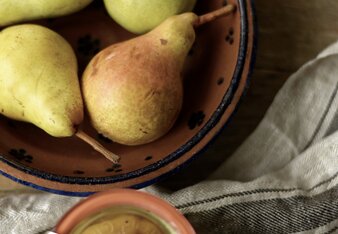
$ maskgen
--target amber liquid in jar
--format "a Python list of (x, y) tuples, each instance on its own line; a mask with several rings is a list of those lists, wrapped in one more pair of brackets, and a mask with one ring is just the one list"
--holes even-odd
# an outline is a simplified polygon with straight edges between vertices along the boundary
[(116, 206), (104, 209), (86, 218), (76, 225), (71, 232), (71, 234), (173, 234), (177, 233), (173, 227), (170, 224), (151, 212), (143, 209), (125, 205), (126, 206)]

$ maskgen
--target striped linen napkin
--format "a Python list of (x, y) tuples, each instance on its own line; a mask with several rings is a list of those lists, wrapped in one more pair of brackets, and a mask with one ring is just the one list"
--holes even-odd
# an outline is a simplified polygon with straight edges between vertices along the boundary
[(206, 181), (173, 193), (166, 192), (155, 186), (144, 189), (159, 196), (174, 204), (183, 212), (196, 229), (197, 233), (338, 233), (338, 42), (321, 52), (318, 57), (301, 67), (296, 73), (292, 75), (281, 89), (258, 127), (230, 158), (213, 174)]
[[(316, 58), (304, 65), (293, 75), (288, 80), (280, 91), (258, 127), (251, 135), (223, 165), (205, 181), (178, 191), (168, 191), (157, 185), (149, 186), (143, 190), (161, 197), (177, 207), (185, 215), (195, 228), (196, 232), (201, 234), (242, 233), (338, 233), (338, 91), (338, 42), (325, 50)], [(59, 217), (82, 198), (68, 197), (34, 191), (17, 191), (0, 195), (0, 233), (19, 234), (42, 233), (53, 228)]]

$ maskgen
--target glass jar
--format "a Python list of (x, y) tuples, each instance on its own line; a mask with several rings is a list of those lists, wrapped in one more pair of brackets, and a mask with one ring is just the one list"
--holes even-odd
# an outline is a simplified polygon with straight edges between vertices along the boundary
[(135, 234), (195, 234), (195, 232), (190, 224), (182, 214), (175, 208), (165, 201), (155, 196), (148, 193), (131, 189), (113, 189), (113, 190), (97, 193), (81, 201), (65, 214), (55, 227), (55, 232), (59, 234), (108, 234), (112, 233)]

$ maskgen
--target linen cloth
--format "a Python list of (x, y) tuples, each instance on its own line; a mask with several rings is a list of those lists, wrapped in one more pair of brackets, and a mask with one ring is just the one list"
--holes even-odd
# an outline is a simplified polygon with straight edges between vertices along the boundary
[[(229, 159), (224, 162), (209, 178), (195, 185), (176, 191), (168, 191), (156, 185), (150, 186), (142, 190), (161, 197), (177, 207), (193, 225), (197, 233), (321, 233), (338, 233), (338, 45), (338, 41), (303, 66), (287, 80), (257, 128)], [(68, 197), (34, 191), (17, 191), (0, 194), (0, 233), (31, 234), (42, 233), (51, 229), (65, 212), (82, 198)]]

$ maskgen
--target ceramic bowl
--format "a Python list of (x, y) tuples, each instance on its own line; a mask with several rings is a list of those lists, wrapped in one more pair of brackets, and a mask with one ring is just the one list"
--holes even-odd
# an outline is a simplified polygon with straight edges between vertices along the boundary
[[(140, 188), (150, 185), (174, 173), (189, 164), (224, 127), (235, 110), (248, 84), (248, 78), (253, 67), (255, 42), (255, 27), (252, 0), (214, 0), (212, 1), (199, 1), (194, 11), (199, 15), (219, 8), (228, 2), (237, 5), (236, 13), (198, 28), (196, 41), (188, 56), (183, 73), (184, 77), (184, 101), (183, 108), (177, 121), (168, 134), (152, 143), (139, 146), (126, 146), (113, 143), (96, 132), (91, 126), (86, 117), (83, 125), (83, 129), (107, 148), (121, 156), (120, 164), (114, 165), (90, 147), (75, 137), (65, 138), (55, 138), (48, 135), (43, 131), (30, 124), (11, 120), (0, 116), (0, 173), (20, 183), (42, 190), (60, 194), (76, 196), (86, 196), (94, 192), (123, 187)], [(121, 28), (109, 17), (100, 0), (95, 3), (80, 12), (69, 16), (35, 22), (46, 26), (58, 32), (71, 43), (78, 57), (80, 74), (93, 56), (100, 50), (113, 43), (136, 36)]]

